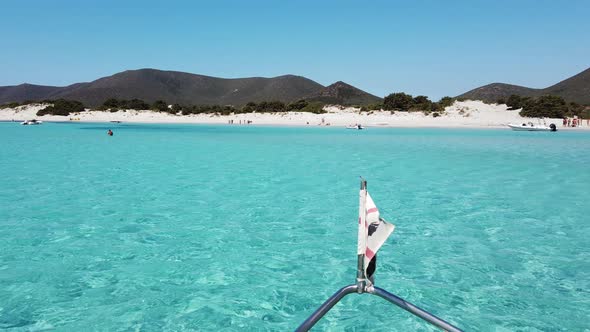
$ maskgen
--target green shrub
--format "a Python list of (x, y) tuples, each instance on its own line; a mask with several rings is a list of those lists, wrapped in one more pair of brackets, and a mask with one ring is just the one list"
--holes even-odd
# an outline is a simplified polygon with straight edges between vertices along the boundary
[(527, 101), (522, 102), (522, 109), (519, 114), (524, 117), (540, 117), (559, 118), (563, 118), (567, 114), (569, 110), (567, 105), (565, 101), (562, 97), (549, 95), (545, 95), (540, 97), (536, 99), (531, 99), (527, 97)]
[(530, 107), (534, 101), (529, 97), (523, 97), (516, 95), (511, 95), (506, 101), (506, 105), (508, 106), (508, 110), (515, 110), (527, 107), (528, 105), (530, 109)]
[(120, 104), (118, 100), (114, 98), (109, 98), (102, 104), (108, 109), (115, 108), (119, 107)]
[(408, 111), (414, 105), (414, 100), (411, 95), (406, 94), (402, 92), (398, 93), (393, 93), (385, 97), (383, 101), (383, 105), (385, 110), (391, 110)]
[(456, 99), (448, 96), (444, 96), (446, 97), (442, 97), (438, 102), (438, 103), (442, 108), (443, 109), (447, 107), (452, 106)]
[(426, 96), (421, 95), (414, 97), (406, 93), (400, 92), (398, 93), (393, 93), (385, 97), (382, 106), (384, 110), (395, 111), (401, 111), (406, 112), (410, 111), (417, 112), (424, 112), (426, 115), (433, 111), (433, 108), (437, 110), (453, 104), (454, 99), (450, 97), (445, 97), (437, 103), (434, 103)]
[(440, 102), (436, 102), (438, 103), (432, 103), (430, 108), (430, 112), (442, 112), (444, 111), (444, 107), (442, 106)]
[(7, 104), (0, 105), (0, 109), (9, 108), (15, 108), (19, 106), (20, 106), (20, 104), (16, 102), (11, 102), (9, 103), (5, 103)]
[(148, 104), (142, 100), (138, 99), (132, 99), (132, 100), (128, 102), (125, 108), (127, 109), (142, 110), (146, 110), (150, 108), (149, 104)]
[(53, 115), (59, 115), (66, 116), (72, 113), (77, 113), (85, 111), (84, 105), (78, 101), (60, 99), (53, 101), (52, 105), (46, 107), (38, 111), (36, 115), (41, 116), (48, 114)]
[(370, 110), (379, 110), (383, 109), (383, 104), (377, 103), (379, 104), (371, 104), (366, 107)]
[(115, 108), (116, 109), (126, 109), (143, 110), (150, 109), (150, 105), (143, 101), (139, 99), (125, 100), (119, 100), (115, 98), (108, 98), (102, 105), (97, 108), (99, 110), (106, 110)]
[(323, 109), (325, 105), (321, 102), (311, 102), (304, 108), (300, 110), (303, 112), (308, 112), (316, 114), (321, 114), (328, 113)]
[(156, 100), (152, 105), (152, 110), (158, 111), (161, 112), (167, 112), (168, 110), (168, 106), (166, 102), (162, 100)]
[(287, 105), (287, 111), (299, 111), (309, 105), (307, 101), (302, 99), (295, 102), (293, 102)]

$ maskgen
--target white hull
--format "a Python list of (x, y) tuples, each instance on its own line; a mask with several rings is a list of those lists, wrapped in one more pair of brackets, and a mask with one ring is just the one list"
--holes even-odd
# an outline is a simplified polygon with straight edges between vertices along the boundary
[(43, 123), (42, 121), (31, 120), (27, 120), (22, 122), (21, 121), (21, 125), (39, 125)]
[(534, 125), (533, 126), (527, 125), (522, 125), (508, 124), (507, 126), (511, 128), (512, 130), (517, 131), (552, 131), (551, 127)]

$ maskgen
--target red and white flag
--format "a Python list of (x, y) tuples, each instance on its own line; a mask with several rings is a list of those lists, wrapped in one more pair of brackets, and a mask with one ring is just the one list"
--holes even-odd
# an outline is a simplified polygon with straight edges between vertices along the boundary
[(364, 255), (364, 265), (365, 275), (369, 263), (379, 249), (385, 242), (388, 237), (394, 230), (395, 226), (380, 218), (379, 212), (371, 197), (366, 189), (360, 189), (360, 195), (359, 218), (359, 227), (357, 253), (359, 255)]

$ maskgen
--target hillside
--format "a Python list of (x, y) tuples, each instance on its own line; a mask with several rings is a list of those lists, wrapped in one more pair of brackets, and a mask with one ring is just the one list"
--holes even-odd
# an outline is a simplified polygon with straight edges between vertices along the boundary
[(520, 86), (501, 83), (493, 83), (469, 91), (456, 97), (473, 100), (481, 100), (487, 102), (495, 102), (499, 99), (507, 99), (510, 95), (529, 96), (536, 96), (540, 94), (541, 89), (534, 89)]
[(501, 83), (494, 83), (477, 88), (460, 95), (456, 97), (474, 100), (482, 100), (488, 102), (495, 102), (501, 98), (506, 99), (513, 94), (523, 96), (535, 97), (546, 94), (561, 96), (568, 102), (575, 102), (581, 104), (590, 104), (590, 68), (578, 74), (549, 87), (542, 89), (536, 89), (520, 86)]
[(322, 89), (314, 94), (307, 97), (306, 99), (313, 101), (319, 101), (327, 104), (350, 105), (367, 105), (382, 102), (381, 98), (368, 93), (341, 81), (339, 81)]
[(585, 104), (590, 105), (590, 67), (584, 71), (576, 75), (571, 77), (545, 89), (543, 93), (561, 96), (566, 100), (576, 102), (580, 104)]
[(26, 84), (15, 86), (0, 87), (0, 103), (63, 98), (81, 101), (88, 106), (98, 106), (109, 98), (126, 99), (139, 98), (150, 103), (160, 99), (168, 103), (191, 104), (242, 105), (251, 101), (256, 102), (278, 100), (286, 103), (310, 96), (332, 98), (344, 104), (359, 104), (380, 99), (341, 82), (327, 88), (316, 82), (301, 76), (287, 75), (270, 78), (255, 77), (247, 78), (226, 79), (181, 72), (150, 69), (125, 71), (87, 83), (79, 83), (64, 87), (37, 86)]
[(22, 85), (0, 87), (0, 103), (11, 102), (15, 101), (20, 102), (31, 100), (39, 101), (45, 99), (60, 89), (59, 87), (46, 86), (27, 84), (20, 84)]

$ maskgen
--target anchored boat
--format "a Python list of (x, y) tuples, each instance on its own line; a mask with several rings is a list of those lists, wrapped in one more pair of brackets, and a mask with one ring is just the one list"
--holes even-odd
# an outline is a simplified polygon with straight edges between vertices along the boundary
[(43, 123), (44, 122), (40, 121), (34, 119), (32, 120), (26, 120), (22, 122), (21, 121), (21, 125), (39, 125)]
[(376, 270), (376, 254), (378, 250), (385, 242), (387, 238), (393, 231), (395, 226), (380, 218), (379, 212), (367, 190), (366, 181), (362, 178), (359, 196), (359, 210), (357, 256), (357, 272), (356, 283), (344, 287), (339, 290), (327, 300), (308, 318), (295, 330), (299, 332), (308, 331), (337, 303), (345, 296), (352, 293), (364, 294), (364, 293), (376, 295), (390, 302), (424, 320), (446, 331), (461, 332), (462, 330), (405, 300), (381, 288), (375, 286), (373, 277)]
[(346, 126), (346, 129), (361, 130), (365, 128), (360, 124), (356, 124), (354, 125), (350, 125)]
[(548, 126), (544, 125), (534, 125), (531, 121), (527, 124), (523, 123), (522, 125), (512, 124), (510, 124), (506, 125), (512, 129), (512, 130), (517, 131), (557, 131), (557, 129), (556, 125), (552, 123)]

